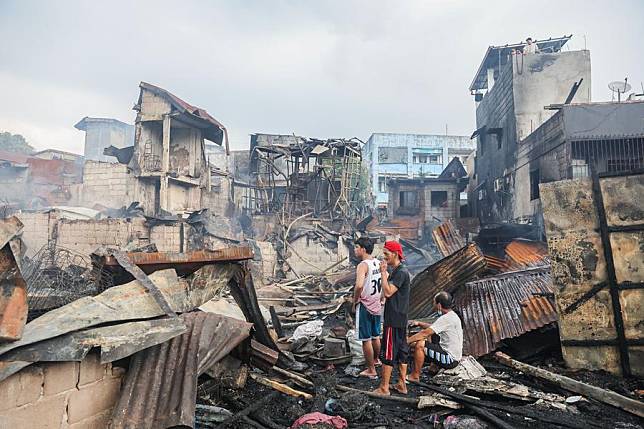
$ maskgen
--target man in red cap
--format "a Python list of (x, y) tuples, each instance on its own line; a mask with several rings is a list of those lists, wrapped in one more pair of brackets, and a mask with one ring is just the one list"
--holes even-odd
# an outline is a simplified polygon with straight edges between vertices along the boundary
[[(384, 314), (384, 324), (383, 339), (381, 349), (381, 360), (383, 365), (381, 382), (375, 393), (390, 395), (390, 380), (394, 365), (398, 365), (399, 371), (398, 383), (391, 388), (402, 394), (407, 394), (406, 380), (409, 349), (407, 341), (407, 332), (410, 286), (410, 274), (402, 262), (404, 257), (401, 245), (395, 241), (386, 241), (383, 251), (384, 260), (380, 263), (382, 291), (386, 299)], [(387, 270), (388, 266), (392, 270), (389, 274)]]

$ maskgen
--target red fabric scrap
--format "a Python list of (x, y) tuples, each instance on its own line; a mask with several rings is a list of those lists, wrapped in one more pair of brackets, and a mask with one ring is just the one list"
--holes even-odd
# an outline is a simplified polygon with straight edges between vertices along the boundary
[(289, 429), (295, 429), (303, 425), (309, 424), (311, 425), (320, 423), (324, 423), (333, 425), (336, 429), (344, 429), (348, 427), (348, 421), (342, 417), (338, 416), (331, 416), (318, 412), (314, 412), (312, 413), (306, 414), (297, 419), (292, 425)]

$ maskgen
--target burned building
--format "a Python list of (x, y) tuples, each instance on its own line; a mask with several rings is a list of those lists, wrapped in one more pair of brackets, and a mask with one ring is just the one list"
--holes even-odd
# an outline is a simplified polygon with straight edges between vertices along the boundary
[(86, 116), (73, 126), (77, 129), (85, 132), (84, 147), (84, 156), (86, 160), (109, 162), (115, 162), (114, 158), (104, 154), (104, 150), (111, 146), (118, 148), (125, 148), (134, 144), (134, 126), (112, 118), (99, 118)]
[(520, 50), (524, 44), (489, 47), (470, 87), (476, 101), (476, 129), (471, 138), (477, 138), (477, 149), (469, 203), (476, 215), (485, 223), (506, 221), (530, 222), (534, 220), (520, 208), (529, 196), (525, 192), (519, 193), (515, 187), (517, 170), (525, 166), (521, 162), (526, 157), (536, 157), (540, 152), (531, 150), (527, 143), (529, 136), (557, 112), (544, 107), (559, 104), (590, 102), (590, 54), (587, 50), (565, 52), (561, 50), (571, 36), (537, 42), (541, 53), (523, 55)]
[(92, 207), (96, 204), (111, 207), (127, 206), (136, 201), (140, 202), (146, 214), (153, 215), (165, 212), (177, 214), (208, 208), (215, 198), (220, 203), (219, 195), (211, 195), (211, 170), (206, 158), (205, 147), (206, 140), (222, 146), (226, 129), (203, 109), (193, 106), (165, 90), (141, 81), (139, 98), (134, 108), (137, 113), (135, 129), (135, 143), (133, 147), (120, 148), (112, 147), (103, 150), (118, 159), (119, 165), (91, 160), (85, 163), (83, 177), (83, 185), (79, 195), (79, 204)]
[(202, 199), (209, 190), (210, 173), (205, 154), (205, 139), (221, 145), (224, 139), (225, 128), (204, 110), (191, 105), (165, 90), (141, 81), (139, 99), (134, 108), (137, 112), (134, 153), (130, 164), (141, 184), (141, 192), (147, 196), (139, 200), (146, 202), (148, 211), (157, 213), (163, 210), (170, 212), (197, 210), (202, 207)]
[(448, 219), (455, 219), (461, 217), (461, 204), (460, 195), (467, 185), (466, 173), (458, 157), (455, 157), (439, 177), (431, 178), (400, 178), (388, 180), (389, 200), (387, 207), (387, 218), (389, 223), (404, 226), (400, 231), (405, 238), (416, 240), (428, 235), (434, 225)]
[(249, 167), (250, 183), (245, 187), (243, 208), (249, 214), (283, 213), (287, 218), (294, 218), (310, 212), (315, 217), (321, 217), (331, 220), (345, 220), (357, 217), (362, 208), (359, 202), (361, 197), (360, 184), (366, 183), (362, 173), (361, 141), (354, 139), (332, 139), (324, 140), (288, 135), (253, 134), (251, 138)]

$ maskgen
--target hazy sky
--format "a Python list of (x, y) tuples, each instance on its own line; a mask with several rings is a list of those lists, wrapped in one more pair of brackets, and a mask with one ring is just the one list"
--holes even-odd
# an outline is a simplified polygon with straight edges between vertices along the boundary
[(626, 77), (639, 88), (644, 78), (644, 25), (644, 1), (495, 1), (491, 0), (357, 1), (90, 1), (0, 1), (0, 130), (23, 134), (38, 149), (50, 147), (82, 153), (83, 133), (72, 126), (84, 116), (113, 117), (133, 124), (136, 114), (131, 109), (138, 96), (138, 82), (151, 82), (208, 111), (228, 128), (233, 149), (247, 148), (250, 132), (286, 133), (317, 137), (357, 137), (366, 140), (372, 132), (403, 132), (444, 134), (447, 123), (449, 133), (468, 135), (474, 130), (474, 103), (468, 88), (487, 46), (519, 42), (527, 36), (543, 38), (574, 34), (570, 49), (591, 49), (593, 100), (611, 99), (606, 83)]

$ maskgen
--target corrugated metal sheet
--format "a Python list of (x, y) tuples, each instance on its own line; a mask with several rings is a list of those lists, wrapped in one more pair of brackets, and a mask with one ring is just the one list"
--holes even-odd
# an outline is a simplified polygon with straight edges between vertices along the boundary
[(553, 300), (544, 295), (553, 294), (553, 289), (549, 266), (515, 272), (505, 273), (497, 276), (469, 282), (455, 293), (455, 303), (463, 318), (464, 332), (464, 353), (477, 357), (484, 355), (496, 349), (502, 340), (519, 336), (527, 332), (557, 321), (557, 312)]
[(434, 242), (437, 246), (442, 254), (446, 257), (454, 253), (462, 248), (466, 245), (464, 238), (460, 235), (458, 230), (451, 220), (448, 220), (432, 230), (432, 235)]
[(169, 341), (141, 351), (132, 356), (120, 399), (113, 412), (111, 424), (112, 429), (127, 428), (164, 428), (178, 426), (194, 427), (194, 421), (197, 385), (197, 377), (228, 354), (234, 348), (248, 337), (252, 324), (212, 313), (193, 312), (181, 315), (188, 332)]
[(435, 294), (441, 291), (453, 292), (468, 281), (472, 279), (486, 268), (486, 262), (483, 254), (476, 244), (472, 243), (460, 250), (430, 266), (422, 272), (415, 276), (411, 284), (409, 316), (413, 318), (422, 318), (431, 314), (433, 306), (433, 298)]
[(501, 273), (502, 272), (506, 272), (511, 270), (511, 264), (508, 260), (504, 258), (500, 258), (490, 255), (486, 254), (485, 257), (488, 267), (490, 270)]
[(550, 263), (547, 245), (545, 242), (526, 240), (514, 240), (506, 246), (505, 252), (509, 261), (516, 267), (531, 267), (547, 265)]
[[(35, 319), (26, 325), (20, 340), (0, 345), (0, 354), (19, 347), (82, 329), (105, 323), (158, 317), (164, 314), (156, 302), (137, 280), (127, 284), (113, 287), (94, 297), (83, 297), (64, 306), (50, 311)], [(228, 284), (229, 280), (243, 271), (242, 267), (229, 263), (223, 263), (201, 268), (209, 271), (210, 282), (190, 282), (177, 278), (175, 270), (165, 270), (153, 273), (150, 277), (175, 312), (188, 312), (214, 297), (217, 292)], [(0, 380), (4, 377), (0, 371)]]

